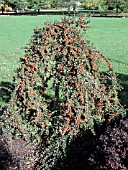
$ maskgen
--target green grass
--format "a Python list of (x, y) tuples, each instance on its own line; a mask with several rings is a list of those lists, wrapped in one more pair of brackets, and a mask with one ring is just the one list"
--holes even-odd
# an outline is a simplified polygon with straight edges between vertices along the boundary
[(90, 23), (91, 29), (88, 29), (87, 34), (92, 43), (93, 42), (94, 42), (94, 46), (106, 55), (112, 63), (115, 72), (118, 73), (124, 74), (128, 74), (128, 18), (91, 18), (91, 22)]
[[(33, 29), (37, 27), (42, 27), (44, 22), (51, 20), (60, 19), (60, 16), (54, 15), (56, 16), (46, 15), (44, 16), (0, 16), (0, 83), (4, 82), (6, 83), (7, 82), (12, 83), (12, 79), (14, 72), (19, 65), (19, 58), (24, 55), (24, 49), (23, 49), (29, 41), (30, 38), (33, 34)], [(90, 24), (91, 28), (87, 30), (87, 35), (88, 37), (94, 45), (94, 46), (106, 55), (112, 63), (115, 72), (119, 74), (119, 78), (122, 83), (125, 87), (128, 85), (128, 18), (91, 18), (91, 20)], [(127, 101), (128, 96), (127, 98), (125, 94), (124, 95)], [(127, 93), (128, 95), (128, 90)], [(122, 94), (123, 96), (123, 91)]]

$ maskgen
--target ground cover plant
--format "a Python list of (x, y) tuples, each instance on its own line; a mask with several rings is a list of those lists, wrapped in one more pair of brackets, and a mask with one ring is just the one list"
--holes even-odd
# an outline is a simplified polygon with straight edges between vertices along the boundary
[[(26, 61), (25, 61), (26, 59), (25, 58), (24, 59), (21, 59), (21, 61), (24, 67), (26, 65)], [(108, 66), (109, 66), (110, 71), (113, 71), (111, 70), (111, 65), (109, 64), (108, 60), (105, 59), (105, 61), (107, 61), (108, 64), (109, 64)], [(35, 30), (35, 34), (39, 34), (39, 33), (41, 30), (39, 29), (39, 30)], [(99, 56), (102, 58), (103, 57), (105, 56), (103, 54), (100, 54), (98, 53)], [(20, 78), (18, 78), (19, 76), (16, 76), (17, 81), (19, 79), (20, 80)], [(37, 36), (34, 40), (37, 40), (38, 38), (37, 37), (39, 36)], [(33, 44), (36, 43), (36, 41), (35, 42), (33, 42)], [(47, 95), (46, 97), (48, 97)], [(56, 147), (58, 147), (58, 145)], [(36, 38), (37, 38), (37, 39)], [(78, 53), (79, 54), (79, 53)], [(102, 56), (103, 55), (103, 56)], [(29, 57), (28, 57), (29, 58)], [(25, 59), (25, 60), (24, 59)], [(91, 59), (90, 59), (91, 60)], [(91, 66), (91, 65), (90, 66)], [(107, 67), (106, 68), (107, 68)], [(19, 74), (19, 73), (18, 73)], [(111, 76), (110, 76), (111, 77)], [(17, 79), (18, 78), (18, 79)], [(50, 99), (51, 100), (51, 99)], [(45, 101), (44, 101), (45, 102)], [(46, 122), (47, 123), (47, 122)], [(55, 148), (55, 147), (54, 148)], [(43, 160), (42, 161), (43, 161)]]
[[(55, 166), (58, 156), (65, 155), (65, 149), (71, 138), (79, 133), (81, 128), (85, 130), (90, 129), (94, 134), (94, 123), (110, 122), (114, 117), (118, 117), (120, 115), (124, 115), (125, 112), (118, 99), (118, 86), (116, 76), (113, 71), (112, 66), (107, 57), (97, 50), (96, 51), (86, 39), (84, 31), (88, 27), (82, 15), (78, 20), (63, 18), (61, 22), (56, 21), (46, 23), (43, 29), (38, 28), (34, 30), (34, 35), (31, 39), (29, 46), (25, 52), (25, 56), (19, 60), (21, 60), (21, 64), (14, 78), (16, 84), (6, 111), (3, 114), (1, 118), (2, 122), (2, 131), (21, 137), (21, 136), (28, 142), (36, 146), (40, 146), (41, 144), (43, 155), (43, 160), (41, 168), (44, 169), (49, 169)], [(100, 66), (104, 62), (109, 71), (105, 74), (101, 73)], [(53, 99), (47, 97), (50, 90), (54, 91), (55, 88), (55, 92)], [(83, 34), (85, 39), (82, 39), (82, 32)]]

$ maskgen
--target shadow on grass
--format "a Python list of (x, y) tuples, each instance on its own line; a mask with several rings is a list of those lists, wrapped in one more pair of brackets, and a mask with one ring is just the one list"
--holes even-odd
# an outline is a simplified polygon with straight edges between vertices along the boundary
[(1, 116), (3, 112), (6, 108), (6, 105), (11, 98), (11, 94), (14, 88), (14, 83), (6, 82), (2, 82), (4, 81), (0, 82), (0, 114)]
[(119, 95), (118, 95), (122, 105), (127, 109), (128, 109), (128, 75), (121, 74), (117, 74), (117, 76), (119, 83), (123, 88), (119, 93)]
[(2, 82), (4, 81), (0, 82), (0, 102), (2, 103), (6, 103), (10, 100), (11, 94), (14, 88), (14, 83), (6, 82)]

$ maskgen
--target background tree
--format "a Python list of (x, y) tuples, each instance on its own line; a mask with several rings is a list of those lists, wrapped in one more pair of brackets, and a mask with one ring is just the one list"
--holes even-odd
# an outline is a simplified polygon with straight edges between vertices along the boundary
[(58, 2), (57, 0), (27, 0), (29, 4), (29, 6), (27, 7), (37, 9), (37, 8), (41, 9), (54, 7), (58, 6), (58, 5), (61, 1)]
[(110, 4), (109, 0), (108, 1), (106, 0), (82, 0), (80, 1), (83, 7), (87, 9), (96, 9), (103, 10), (103, 11), (107, 9), (107, 8)]
[(0, 6), (5, 2), (2, 0), (0, 0)]
[(68, 10), (69, 12), (72, 6), (73, 10), (75, 10), (77, 6), (77, 2), (79, 1), (75, 0), (64, 0), (62, 4), (62, 6), (68, 8)]
[(37, 12), (39, 13), (41, 9), (50, 8), (51, 6), (51, 2), (53, 1), (49, 0), (27, 0), (29, 3), (29, 8), (32, 8), (39, 11)]
[(50, 2), (48, 3), (50, 3), (52, 8), (54, 8), (61, 7), (63, 2), (63, 0), (57, 1), (59, 0), (50, 0)]
[(2, 0), (0, 0), (0, 8), (2, 12), (3, 15), (4, 12), (4, 1)]
[(100, 1), (98, 0), (81, 0), (82, 6), (86, 9), (94, 9), (98, 6)]
[(116, 12), (119, 12), (119, 10), (122, 12), (127, 12), (128, 10), (128, 0), (83, 0), (79, 1), (81, 2), (83, 7), (87, 9), (95, 9), (95, 7), (99, 7), (97, 8), (103, 10), (110, 9), (116, 9)]
[(112, 7), (117, 10), (115, 11), (118, 12), (119, 12), (119, 10), (122, 12), (124, 12), (128, 10), (128, 0), (106, 0), (105, 2), (108, 7)]
[(4, 3), (13, 8), (14, 9), (23, 9), (28, 6), (28, 2), (25, 0), (4, 0)]

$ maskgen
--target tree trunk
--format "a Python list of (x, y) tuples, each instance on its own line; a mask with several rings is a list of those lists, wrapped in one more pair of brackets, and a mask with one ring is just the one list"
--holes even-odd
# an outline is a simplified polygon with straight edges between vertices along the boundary
[(2, 15), (4, 12), (4, 7), (2, 5)]
[(116, 5), (116, 10), (117, 14), (119, 10), (119, 6), (117, 5)]
[(55, 97), (54, 108), (55, 110), (58, 109), (59, 105), (59, 85), (58, 83), (55, 87)]
[(38, 15), (40, 13), (40, 9), (38, 9)]

